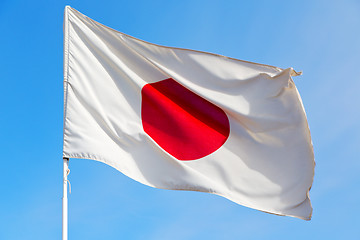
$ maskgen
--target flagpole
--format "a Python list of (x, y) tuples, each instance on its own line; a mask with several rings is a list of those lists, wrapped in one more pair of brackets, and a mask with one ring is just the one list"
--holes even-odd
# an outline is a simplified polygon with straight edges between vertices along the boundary
[(67, 188), (67, 182), (68, 182), (67, 178), (69, 171), (68, 166), (69, 162), (69, 158), (63, 158), (63, 189), (62, 208), (62, 240), (68, 240), (68, 207)]

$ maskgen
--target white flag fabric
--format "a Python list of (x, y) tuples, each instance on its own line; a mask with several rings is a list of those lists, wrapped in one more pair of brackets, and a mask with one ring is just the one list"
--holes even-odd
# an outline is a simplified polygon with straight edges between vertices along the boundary
[(243, 61), (209, 53), (161, 46), (145, 42), (109, 28), (89, 18), (70, 7), (66, 7), (64, 25), (64, 81), (65, 99), (63, 156), (69, 158), (91, 159), (104, 162), (131, 178), (149, 186), (166, 189), (200, 191), (219, 195), (244, 206), (275, 214), (292, 216), (307, 220), (311, 219), (312, 209), (309, 196), (314, 174), (314, 157), (310, 134), (304, 109), (299, 94), (291, 77), (297, 74), (291, 68), (285, 69)]

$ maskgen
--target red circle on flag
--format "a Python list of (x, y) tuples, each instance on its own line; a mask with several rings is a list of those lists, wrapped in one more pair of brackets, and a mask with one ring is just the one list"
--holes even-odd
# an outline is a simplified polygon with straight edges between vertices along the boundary
[(141, 116), (144, 130), (159, 146), (178, 160), (195, 160), (206, 156), (212, 153), (221, 147), (225, 142), (229, 136), (230, 130), (229, 120), (225, 112), (220, 108), (189, 90), (178, 83), (171, 78), (157, 82), (148, 84), (143, 87), (141, 93), (142, 97)]

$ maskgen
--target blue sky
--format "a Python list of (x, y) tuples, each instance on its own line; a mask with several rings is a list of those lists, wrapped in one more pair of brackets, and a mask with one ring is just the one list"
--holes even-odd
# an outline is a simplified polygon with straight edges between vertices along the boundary
[(1, 161), (0, 188), (0, 239), (61, 239), (62, 155), (63, 93), (63, 35), (62, 28), (64, 6), (69, 5), (97, 21), (128, 34), (147, 41), (163, 45), (207, 51), (245, 60), (303, 71), (303, 75), (294, 79), (305, 105), (314, 145), (316, 165), (314, 183), (310, 194), (314, 210), (312, 220), (308, 222), (294, 218), (271, 215), (247, 208), (215, 195), (200, 193), (154, 189), (135, 182), (105, 164), (89, 160), (70, 160), (72, 193), (69, 197), (69, 239), (231, 239), (360, 239), (360, 173), (360, 80), (358, 72), (360, 63), (360, 4), (359, 0), (327, 1), (210, 1), (191, 0), (175, 1), (90, 1), (36, 1), (0, 0), (1, 53), (0, 136)]

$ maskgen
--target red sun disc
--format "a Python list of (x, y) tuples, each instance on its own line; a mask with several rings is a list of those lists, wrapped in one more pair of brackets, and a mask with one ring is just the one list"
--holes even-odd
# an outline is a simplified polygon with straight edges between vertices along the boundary
[(144, 130), (159, 146), (178, 160), (195, 160), (206, 156), (212, 153), (218, 149), (224, 144), (228, 137), (230, 132), (230, 127), (228, 118), (224, 111), (220, 108), (189, 90), (178, 83), (171, 78), (157, 82), (146, 84), (142, 89), (142, 104), (141, 108), (142, 122)]

